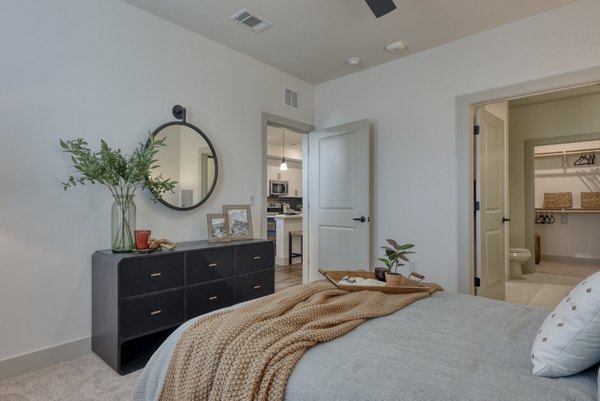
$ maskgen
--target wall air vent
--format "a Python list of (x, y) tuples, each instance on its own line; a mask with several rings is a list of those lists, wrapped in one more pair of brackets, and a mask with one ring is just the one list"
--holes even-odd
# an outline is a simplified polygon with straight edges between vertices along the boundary
[(298, 93), (290, 89), (286, 88), (284, 88), (284, 105), (291, 108), (298, 109)]
[(230, 19), (247, 27), (258, 33), (262, 32), (267, 29), (274, 25), (265, 19), (246, 9), (243, 9), (230, 17)]

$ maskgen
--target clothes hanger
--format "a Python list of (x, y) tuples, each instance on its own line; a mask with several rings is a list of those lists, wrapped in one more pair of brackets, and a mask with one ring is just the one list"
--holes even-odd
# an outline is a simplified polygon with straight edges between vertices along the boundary
[(579, 158), (574, 162), (574, 166), (580, 166), (589, 164), (589, 161), (586, 154), (582, 152)]
[(536, 214), (536, 218), (535, 223), (538, 224), (543, 224), (542, 219), (542, 214), (541, 212), (537, 212)]

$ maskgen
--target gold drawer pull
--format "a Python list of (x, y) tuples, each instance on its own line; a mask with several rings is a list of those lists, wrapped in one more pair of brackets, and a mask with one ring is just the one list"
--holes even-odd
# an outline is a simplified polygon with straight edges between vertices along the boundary
[(261, 258), (261, 256), (254, 256), (253, 259), (256, 260), (260, 260)]
[(219, 265), (216, 263), (212, 263), (207, 266), (209, 267), (216, 267)]
[(209, 299), (210, 301), (215, 300), (219, 297), (216, 296), (213, 296), (209, 297)]
[(151, 273), (150, 275), (151, 279), (153, 277), (159, 277), (163, 274), (159, 272), (157, 273)]
[(156, 311), (153, 311), (149, 314), (152, 316), (160, 314), (163, 311), (159, 310), (154, 310)]
[(261, 287), (261, 285), (256, 285), (252, 288), (256, 289), (260, 289)]

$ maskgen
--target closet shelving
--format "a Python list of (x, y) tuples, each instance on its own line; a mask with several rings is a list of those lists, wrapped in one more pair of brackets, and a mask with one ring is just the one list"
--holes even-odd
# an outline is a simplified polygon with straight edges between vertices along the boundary
[(579, 208), (565, 209), (557, 209), (539, 208), (535, 208), (535, 212), (538, 213), (546, 212), (561, 213), (577, 213), (584, 214), (588, 213), (595, 214), (593, 213), (600, 214), (600, 209), (583, 209)]
[(563, 168), (573, 167), (596, 166), (595, 160), (595, 156), (594, 157), (594, 163), (586, 163), (579, 165), (576, 162), (574, 166), (569, 165), (567, 157), (571, 156), (575, 156), (580, 155), (581, 157), (585, 157), (583, 155), (595, 155), (595, 153), (598, 152), (600, 153), (600, 148), (587, 148), (589, 149), (584, 149), (564, 151), (549, 152), (535, 153), (534, 156), (535, 158), (562, 157), (563, 161)]
[(579, 155), (583, 153), (587, 153), (598, 152), (600, 153), (600, 148), (588, 148), (590, 149), (573, 150), (569, 151), (547, 152), (541, 153), (537, 153), (535, 154), (535, 158), (551, 157), (562, 156)]

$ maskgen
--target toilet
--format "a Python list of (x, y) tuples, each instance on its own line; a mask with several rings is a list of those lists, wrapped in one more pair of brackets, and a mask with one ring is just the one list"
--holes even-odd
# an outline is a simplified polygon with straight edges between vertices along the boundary
[(531, 253), (528, 249), (516, 248), (509, 248), (510, 273), (512, 278), (522, 278), (523, 266), (531, 257)]

